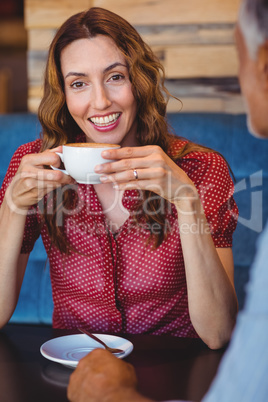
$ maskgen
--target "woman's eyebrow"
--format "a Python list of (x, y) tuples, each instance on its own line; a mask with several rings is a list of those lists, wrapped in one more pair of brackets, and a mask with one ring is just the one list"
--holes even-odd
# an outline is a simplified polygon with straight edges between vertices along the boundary
[[(122, 66), (126, 68), (127, 68), (127, 65), (124, 64), (119, 62), (115, 62), (107, 67), (103, 70), (103, 73), (107, 73), (108, 72), (114, 68), (118, 66)], [(71, 71), (65, 77), (65, 79), (69, 77), (69, 76), (82, 77), (87, 77), (87, 74), (79, 72), (75, 72)]]
[(65, 77), (65, 79), (69, 77), (69, 76), (82, 77), (86, 77), (87, 75), (85, 73), (73, 72), (72, 71), (68, 73)]
[(119, 62), (116, 62), (107, 67), (103, 70), (103, 73), (107, 73), (108, 72), (114, 68), (118, 66), (122, 66), (127, 68), (127, 65), (123, 64)]

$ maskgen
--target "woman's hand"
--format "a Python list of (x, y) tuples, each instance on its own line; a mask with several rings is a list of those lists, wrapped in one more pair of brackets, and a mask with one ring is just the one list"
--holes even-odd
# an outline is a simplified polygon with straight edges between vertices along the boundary
[(53, 171), (44, 167), (52, 165), (57, 167), (60, 166), (60, 157), (54, 152), (61, 152), (62, 147), (60, 146), (51, 150), (47, 150), (41, 153), (24, 155), (22, 159), (18, 170), (6, 192), (6, 201), (10, 208), (19, 212), (27, 211), (29, 207), (37, 203), (48, 193), (52, 191), (52, 190), (65, 184), (70, 184), (74, 182), (74, 180), (60, 171)]
[(139, 189), (152, 191), (171, 202), (177, 201), (186, 194), (191, 195), (195, 192), (195, 187), (193, 183), (182, 169), (176, 165), (159, 146), (150, 145), (139, 147), (124, 147), (119, 149), (107, 150), (103, 151), (102, 156), (105, 158), (115, 160), (114, 162), (110, 162), (96, 166), (95, 171), (102, 174), (101, 179), (102, 183), (113, 182), (115, 188), (120, 190), (131, 189)]

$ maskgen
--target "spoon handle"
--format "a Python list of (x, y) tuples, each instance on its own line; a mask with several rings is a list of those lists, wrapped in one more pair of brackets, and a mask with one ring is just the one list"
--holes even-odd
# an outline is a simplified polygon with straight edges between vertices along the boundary
[(78, 328), (78, 330), (91, 338), (102, 345), (103, 346), (104, 346), (106, 350), (110, 351), (112, 353), (119, 354), (124, 353), (124, 350), (109, 347), (107, 344), (100, 339), (91, 333), (81, 328)]
[(97, 337), (91, 333), (83, 329), (79, 328), (78, 329), (78, 330), (88, 336), (94, 340), (98, 342), (106, 348), (107, 348), (107, 345), (101, 340)]

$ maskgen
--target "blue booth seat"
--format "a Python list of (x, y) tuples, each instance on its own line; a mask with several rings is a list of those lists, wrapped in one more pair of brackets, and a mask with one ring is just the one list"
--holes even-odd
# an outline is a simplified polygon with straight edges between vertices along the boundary
[(255, 249), (256, 241), (266, 222), (268, 217), (268, 141), (255, 138), (248, 132), (246, 119), (246, 115), (214, 114), (205, 114), (201, 113), (191, 114), (182, 114), (169, 114), (169, 120), (176, 133), (200, 144), (208, 146), (218, 151), (225, 157), (231, 168), (235, 177), (235, 197), (239, 210), (239, 216), (237, 228), (234, 234), (233, 249), (235, 268), (235, 284), (240, 308), (242, 308), (244, 303), (246, 284), (248, 280), (249, 270), (255, 254)]
[[(50, 279), (49, 266), (46, 253), (40, 236), (35, 244), (34, 248), (30, 255), (17, 307), (10, 321), (16, 323), (51, 324), (52, 320), (53, 305)], [(11, 158), (16, 149), (22, 144), (32, 141), (39, 138), (41, 129), (36, 114), (21, 113), (23, 114), (0, 115), (0, 136), (1, 152), (0, 179), (2, 183)]]
[[(235, 188), (235, 198), (239, 208), (239, 221), (234, 237), (233, 248), (235, 267), (235, 282), (240, 308), (244, 307), (245, 287), (248, 280), (249, 268), (254, 258), (256, 241), (259, 234), (262, 230), (268, 216), (268, 190), (268, 166), (267, 162), (268, 148), (268, 141), (259, 140), (251, 136), (247, 129), (245, 115), (212, 114), (194, 113), (188, 114), (181, 113), (177, 114), (169, 114), (168, 119), (176, 134), (219, 151), (227, 160), (235, 176), (236, 181)], [(17, 307), (10, 322), (51, 324), (52, 318), (53, 305), (49, 272), (49, 266), (44, 248), (41, 239), (39, 238), (30, 257)], [(1, 155), (0, 178), (2, 182), (11, 157), (20, 144), (39, 138), (40, 126), (36, 114), (23, 114), (0, 115), (0, 145)]]

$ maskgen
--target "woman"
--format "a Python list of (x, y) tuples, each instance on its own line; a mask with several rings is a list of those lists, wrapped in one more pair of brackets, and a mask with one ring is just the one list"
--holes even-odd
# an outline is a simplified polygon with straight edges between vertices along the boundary
[[(132, 26), (115, 14), (100, 8), (93, 8), (69, 18), (58, 31), (50, 47), (45, 77), (44, 95), (38, 112), (42, 127), (42, 139), (20, 147), (14, 156), (1, 190), (1, 239), (0, 324), (4, 325), (10, 318), (16, 305), (29, 254), (37, 237), (41, 234), (49, 258), (54, 302), (53, 326), (63, 328), (83, 327), (97, 332), (169, 334), (180, 336), (200, 337), (212, 348), (219, 348), (229, 339), (235, 320), (237, 304), (233, 281), (232, 236), (236, 223), (237, 209), (233, 199), (233, 185), (225, 162), (218, 154), (169, 134), (166, 119), (166, 102), (162, 66)], [(59, 171), (53, 171), (47, 166), (61, 164), (57, 153), (62, 144), (69, 142), (91, 142), (120, 144), (122, 148), (104, 152), (102, 156), (115, 162), (95, 166), (95, 171), (102, 174), (102, 185), (77, 185), (74, 180)]]

